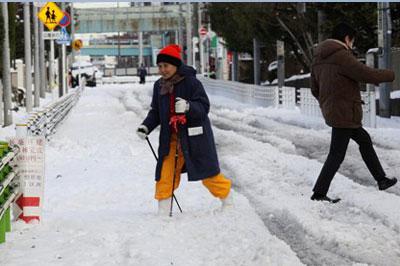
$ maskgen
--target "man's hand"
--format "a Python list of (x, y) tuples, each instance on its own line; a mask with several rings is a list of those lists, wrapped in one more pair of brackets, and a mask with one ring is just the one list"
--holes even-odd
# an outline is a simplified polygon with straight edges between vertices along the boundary
[(143, 140), (147, 137), (148, 133), (148, 128), (144, 125), (140, 125), (137, 129), (136, 134), (137, 132), (138, 137)]
[(179, 97), (178, 96), (175, 100), (175, 113), (178, 114), (183, 114), (190, 110), (188, 109), (190, 108), (189, 104), (186, 100)]

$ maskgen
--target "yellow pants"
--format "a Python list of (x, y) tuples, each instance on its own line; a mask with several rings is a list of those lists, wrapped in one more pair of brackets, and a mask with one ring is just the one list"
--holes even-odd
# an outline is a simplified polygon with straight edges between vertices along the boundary
[[(164, 158), (162, 167), (160, 180), (156, 182), (155, 199), (160, 200), (170, 198), (172, 195), (172, 189), (173, 177), (175, 162), (175, 158), (176, 146), (177, 138), (175, 133), (171, 137), (169, 154)], [(227, 197), (230, 191), (231, 185), (231, 181), (224, 176), (224, 175), (220, 173), (216, 175), (202, 180), (203, 185), (208, 189), (213, 196), (223, 199)], [(184, 164), (184, 159), (183, 154), (180, 148), (178, 150), (178, 157), (176, 169), (176, 174), (175, 179), (174, 190), (179, 187), (181, 170)]]

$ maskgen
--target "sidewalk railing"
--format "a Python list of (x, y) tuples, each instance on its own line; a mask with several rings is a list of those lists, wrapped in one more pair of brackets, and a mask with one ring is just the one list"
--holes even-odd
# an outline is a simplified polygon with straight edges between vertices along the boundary
[(56, 126), (61, 122), (71, 109), (75, 105), (79, 98), (82, 90), (78, 88), (74, 91), (72, 91), (68, 94), (58, 99), (57, 101), (53, 102), (41, 110), (36, 112), (31, 113), (26, 124), (27, 124), (28, 135), (46, 136), (46, 138), (55, 132)]

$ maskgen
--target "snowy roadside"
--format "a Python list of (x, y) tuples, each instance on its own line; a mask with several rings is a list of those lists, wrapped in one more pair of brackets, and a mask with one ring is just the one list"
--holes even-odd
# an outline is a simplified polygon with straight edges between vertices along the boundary
[[(131, 85), (110, 85), (86, 89), (78, 103), (48, 144), (46, 151), (46, 177), (43, 222), (39, 225), (28, 225), (16, 223), (5, 244), (0, 245), (0, 261), (7, 265), (124, 265), (301, 265), (300, 261), (288, 245), (270, 233), (244, 196), (234, 191), (236, 208), (223, 212), (219, 211), (220, 203), (210, 195), (200, 183), (187, 183), (184, 176), (177, 195), (184, 212), (183, 214), (176, 213), (173, 219), (156, 217), (156, 202), (153, 198), (154, 183), (153, 179), (155, 163), (147, 144), (137, 138), (134, 132), (146, 113), (142, 106), (148, 107), (151, 84), (143, 86)], [(151, 135), (152, 145), (157, 146), (157, 131)]]
[[(163, 265), (167, 264), (182, 265), (295, 265), (301, 262), (310, 265), (398, 265), (400, 258), (400, 215), (397, 211), (400, 194), (398, 186), (386, 192), (378, 191), (363, 162), (355, 145), (351, 145), (344, 163), (334, 181), (330, 193), (344, 198), (339, 204), (329, 205), (309, 200), (313, 184), (321, 168), (329, 146), (330, 132), (321, 119), (301, 115), (298, 111), (259, 107), (243, 104), (223, 96), (211, 95), (211, 117), (221, 164), (224, 173), (234, 181), (236, 205), (234, 209), (224, 213), (218, 212), (219, 204), (199, 183), (187, 183), (184, 176), (177, 195), (185, 214), (177, 214), (171, 219), (161, 219), (155, 215), (156, 205), (153, 195), (154, 158), (147, 146), (135, 136), (134, 131), (149, 109), (152, 85), (110, 85), (87, 90), (64, 124), (50, 142), (47, 150), (46, 197), (44, 219), (41, 225), (28, 226), (18, 223), (4, 246), (0, 246), (0, 262), (6, 255), (11, 266), (34, 261), (33, 265)], [(391, 176), (398, 173), (400, 122), (396, 118), (382, 121), (383, 127), (369, 130), (385, 169)], [(150, 136), (153, 145), (157, 147), (157, 131)]]
[[(232, 177), (238, 190), (248, 197), (269, 230), (290, 245), (304, 263), (313, 265), (330, 264), (343, 265), (357, 263), (397, 265), (400, 260), (400, 216), (396, 211), (400, 193), (398, 186), (386, 192), (377, 191), (376, 185), (362, 161), (355, 143), (351, 145), (343, 165), (332, 186), (331, 193), (338, 195), (345, 200), (337, 206), (328, 206), (310, 201), (311, 189), (326, 157), (330, 139), (330, 129), (324, 125), (322, 119), (303, 116), (298, 111), (256, 107), (221, 96), (210, 95), (212, 106), (210, 115), (214, 126), (220, 158), (225, 173)], [(399, 148), (397, 139), (400, 132), (397, 118), (390, 121), (384, 120), (389, 128), (369, 129), (385, 168), (389, 175), (397, 175), (399, 167)], [(149, 103), (149, 95), (137, 93), (136, 97), (142, 102)]]

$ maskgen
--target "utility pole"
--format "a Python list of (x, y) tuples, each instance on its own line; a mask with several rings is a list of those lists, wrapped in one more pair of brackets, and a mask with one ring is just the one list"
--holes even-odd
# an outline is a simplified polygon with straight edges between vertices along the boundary
[(8, 12), (8, 6), (7, 2), (2, 2), (3, 27), (4, 31), (3, 52), (3, 90), (4, 112), (4, 126), (10, 126), (13, 122), (11, 107), (12, 103), (11, 98), (11, 89), (10, 66), (10, 59), (9, 36)]
[[(121, 59), (120, 44), (120, 30), (118, 26), (118, 62), (117, 66), (120, 66)], [(119, 2), (117, 2), (117, 15), (119, 11)]]
[(40, 96), (41, 98), (45, 98), (46, 94), (47, 83), (46, 76), (45, 54), (45, 49), (43, 33), (44, 31), (44, 27), (43, 23), (39, 23), (39, 59), (40, 79)]
[(279, 40), (277, 42), (277, 61), (278, 67), (277, 71), (278, 79), (278, 87), (280, 88), (284, 87), (285, 71), (285, 67), (284, 48), (284, 42)]
[(238, 53), (237, 51), (234, 51), (232, 57), (232, 80), (234, 81), (238, 81), (238, 68), (239, 70), (238, 66), (239, 62)]
[(253, 38), (253, 57), (254, 75), (254, 84), (256, 85), (260, 85), (260, 51), (259, 40), (258, 42), (257, 38)]
[[(199, 33), (199, 37), (200, 61), (200, 73), (203, 74), (204, 74), (205, 70), (204, 53), (204, 42), (203, 44), (204, 39)], [(201, 11), (202, 13), (202, 8), (201, 3), (198, 3), (198, 26), (197, 33), (201, 27), (202, 29), (202, 16)]]
[(186, 43), (187, 51), (186, 49), (187, 61), (187, 65), (192, 66), (194, 65), (194, 63), (192, 59), (192, 22), (191, 7), (191, 3), (189, 2), (187, 2), (186, 25)]
[[(58, 77), (59, 93), (59, 97), (61, 97), (65, 94), (66, 90), (66, 48), (65, 44), (61, 44), (58, 48), (59, 48), (58, 65), (58, 73), (59, 71)], [(63, 2), (62, 1), (61, 6), (62, 11), (65, 11), (65, 2)]]
[(199, 42), (199, 38), (196, 36), (194, 37), (192, 37), (192, 66), (196, 69), (198, 69), (198, 65), (196, 61), (196, 54), (198, 54), (199, 50), (198, 46)]
[(25, 54), (24, 52), (25, 60), (25, 82), (26, 96), (25, 94), (26, 102), (26, 110), (28, 113), (32, 111), (32, 77), (31, 54), (31, 44), (30, 13), (30, 3), (25, 1), (24, 6), (24, 42)]
[(34, 26), (34, 89), (35, 87), (34, 96), (34, 107), (39, 107), (40, 105), (40, 84), (39, 57), (39, 30), (37, 14), (37, 7), (34, 5), (32, 6), (33, 10), (32, 18)]
[(196, 38), (197, 36), (197, 43), (195, 44), (193, 44), (193, 50), (196, 50), (195, 48), (198, 47), (197, 52), (193, 51), (193, 65), (194, 65), (196, 70), (199, 70), (200, 68), (199, 54), (200, 48), (199, 46), (200, 38), (198, 30), (200, 27), (199, 21), (198, 20), (198, 16), (195, 14), (198, 14), (199, 8), (199, 4), (198, 2), (194, 2), (192, 3), (193, 7), (193, 29), (193, 34)]
[[(113, 38), (112, 36), (113, 40), (112, 43), (113, 47), (111, 48), (115, 49), (115, 40), (114, 35), (117, 30), (116, 29), (116, 17), (117, 9), (116, 11), (114, 7), (113, 9)], [(119, 57), (118, 55), (116, 59), (117, 61), (116, 67), (114, 67), (114, 75), (118, 74), (117, 73), (117, 69), (119, 66)], [(119, 32), (118, 34), (118, 43), (119, 41)], [(119, 51), (118, 47), (117, 48)]]
[(141, 31), (139, 31), (139, 37), (138, 35), (139, 43), (139, 60), (138, 60), (139, 62), (138, 67), (140, 67), (143, 63), (143, 32)]
[[(373, 84), (366, 84), (367, 91), (368, 95), (370, 111), (369, 115), (370, 116), (366, 118), (369, 119), (369, 126), (375, 128), (376, 128), (376, 99), (375, 95), (376, 95), (375, 89), (375, 85)], [(375, 66), (375, 57), (373, 52), (370, 52), (366, 54), (366, 65), (372, 68), (376, 67)]]
[[(390, 2), (377, 2), (378, 10), (378, 46), (380, 54), (379, 59), (379, 69), (385, 69), (390, 68), (391, 64), (390, 60), (391, 54), (391, 36), (392, 30), (390, 12)], [(391, 83), (380, 83), (379, 106), (379, 116), (389, 118), (391, 117), (390, 103)]]
[(179, 35), (179, 45), (180, 45), (182, 49), (181, 50), (181, 58), (184, 59), (184, 48), (183, 31), (183, 25), (182, 21), (183, 19), (182, 15), (183, 11), (182, 8), (182, 4), (183, 3), (179, 2), (179, 15), (178, 19)]
[(50, 47), (49, 64), (49, 81), (48, 92), (53, 92), (54, 84), (55, 86), (54, 73), (54, 40), (52, 39), (50, 39)]
[[(71, 2), (70, 5), (70, 9), (71, 25), (71, 38), (73, 42), (75, 38), (75, 26), (74, 11), (73, 2)], [(75, 51), (76, 50), (72, 49), (71, 60), (71, 64), (75, 62)]]

